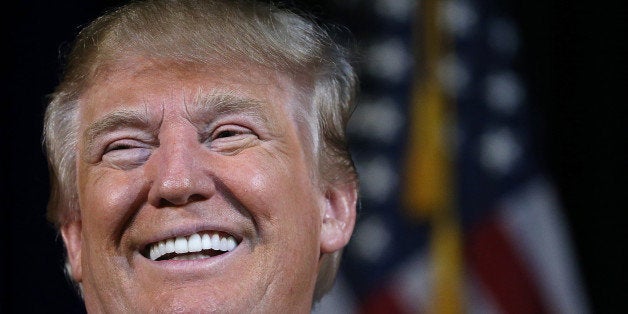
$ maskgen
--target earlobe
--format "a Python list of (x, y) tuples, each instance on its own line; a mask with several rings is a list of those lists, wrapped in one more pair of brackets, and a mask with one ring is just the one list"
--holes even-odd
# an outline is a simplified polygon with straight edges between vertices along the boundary
[(325, 194), (325, 209), (323, 215), (321, 234), (321, 253), (332, 253), (341, 249), (349, 242), (355, 224), (356, 216), (357, 194), (357, 186), (353, 183), (340, 184), (329, 187)]
[(65, 246), (67, 255), (67, 259), (70, 265), (69, 269), (71, 273), (71, 277), (79, 284), (82, 280), (81, 254), (82, 236), (82, 224), (81, 220), (76, 220), (65, 224), (61, 228), (61, 233)]

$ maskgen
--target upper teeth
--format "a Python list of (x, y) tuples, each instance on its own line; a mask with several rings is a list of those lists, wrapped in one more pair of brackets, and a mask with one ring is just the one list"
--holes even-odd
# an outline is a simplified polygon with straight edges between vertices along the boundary
[(237, 246), (237, 242), (233, 236), (223, 236), (216, 233), (211, 234), (205, 233), (202, 234), (196, 233), (186, 237), (181, 236), (164, 240), (154, 243), (149, 246), (149, 255), (151, 260), (155, 260), (167, 254), (172, 253), (184, 254), (187, 253), (198, 252), (211, 249), (222, 251), (232, 251)]

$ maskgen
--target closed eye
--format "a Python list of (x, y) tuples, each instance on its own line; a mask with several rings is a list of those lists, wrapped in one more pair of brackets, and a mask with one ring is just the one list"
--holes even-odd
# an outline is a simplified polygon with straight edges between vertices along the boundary
[(240, 132), (235, 130), (222, 130), (224, 131), (220, 131), (214, 138), (214, 139), (225, 138), (235, 136), (243, 133)]
[(124, 169), (130, 169), (141, 165), (147, 161), (152, 152), (151, 146), (139, 141), (126, 139), (117, 141), (107, 146), (104, 151), (102, 157), (102, 161), (107, 163), (117, 168)]
[(236, 125), (225, 125), (217, 128), (212, 134), (211, 139), (212, 141), (222, 139), (239, 136), (240, 135), (254, 135), (252, 131), (248, 128)]
[(222, 125), (215, 129), (211, 134), (209, 141), (209, 147), (214, 151), (227, 155), (235, 155), (245, 149), (253, 146), (259, 142), (259, 137), (252, 129), (238, 125)]
[(105, 154), (111, 152), (111, 151), (120, 150), (129, 149), (133, 148), (133, 146), (129, 144), (125, 143), (115, 143), (106, 148), (105, 153)]

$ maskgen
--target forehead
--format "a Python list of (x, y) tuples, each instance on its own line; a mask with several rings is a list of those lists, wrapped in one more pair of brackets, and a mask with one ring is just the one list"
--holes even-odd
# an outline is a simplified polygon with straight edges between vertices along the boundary
[(216, 103), (216, 98), (247, 100), (243, 103), (257, 104), (257, 110), (263, 110), (272, 115), (284, 114), (294, 118), (296, 109), (300, 107), (296, 84), (285, 75), (257, 66), (245, 65), (213, 66), (185, 64), (170, 62), (143, 60), (134, 60), (100, 72), (83, 94), (80, 103), (80, 123), (83, 125), (112, 112), (134, 108), (146, 110), (146, 114), (155, 114), (155, 110), (163, 110), (180, 105), (184, 105), (186, 112), (192, 114), (209, 108), (198, 104)]

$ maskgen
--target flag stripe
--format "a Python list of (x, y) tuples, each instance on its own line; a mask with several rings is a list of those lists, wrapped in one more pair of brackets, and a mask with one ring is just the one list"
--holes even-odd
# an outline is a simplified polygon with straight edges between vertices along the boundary
[[(503, 203), (505, 209), (498, 213), (498, 218), (529, 268), (542, 293), (541, 293), (550, 313), (587, 313), (589, 307), (586, 296), (580, 283), (579, 273), (575, 263), (565, 220), (562, 216), (552, 189), (546, 179), (542, 177), (536, 177), (529, 182), (517, 193), (506, 198)], [(534, 226), (532, 233), (529, 226)]]
[(468, 239), (467, 252), (469, 264), (472, 270), (476, 272), (482, 284), (491, 294), (503, 313), (518, 314), (536, 313), (538, 314), (547, 313), (546, 308), (539, 295), (537, 287), (529, 270), (521, 259), (520, 255), (514, 248), (512, 241), (504, 231), (502, 226), (496, 218), (490, 218), (471, 230)]

